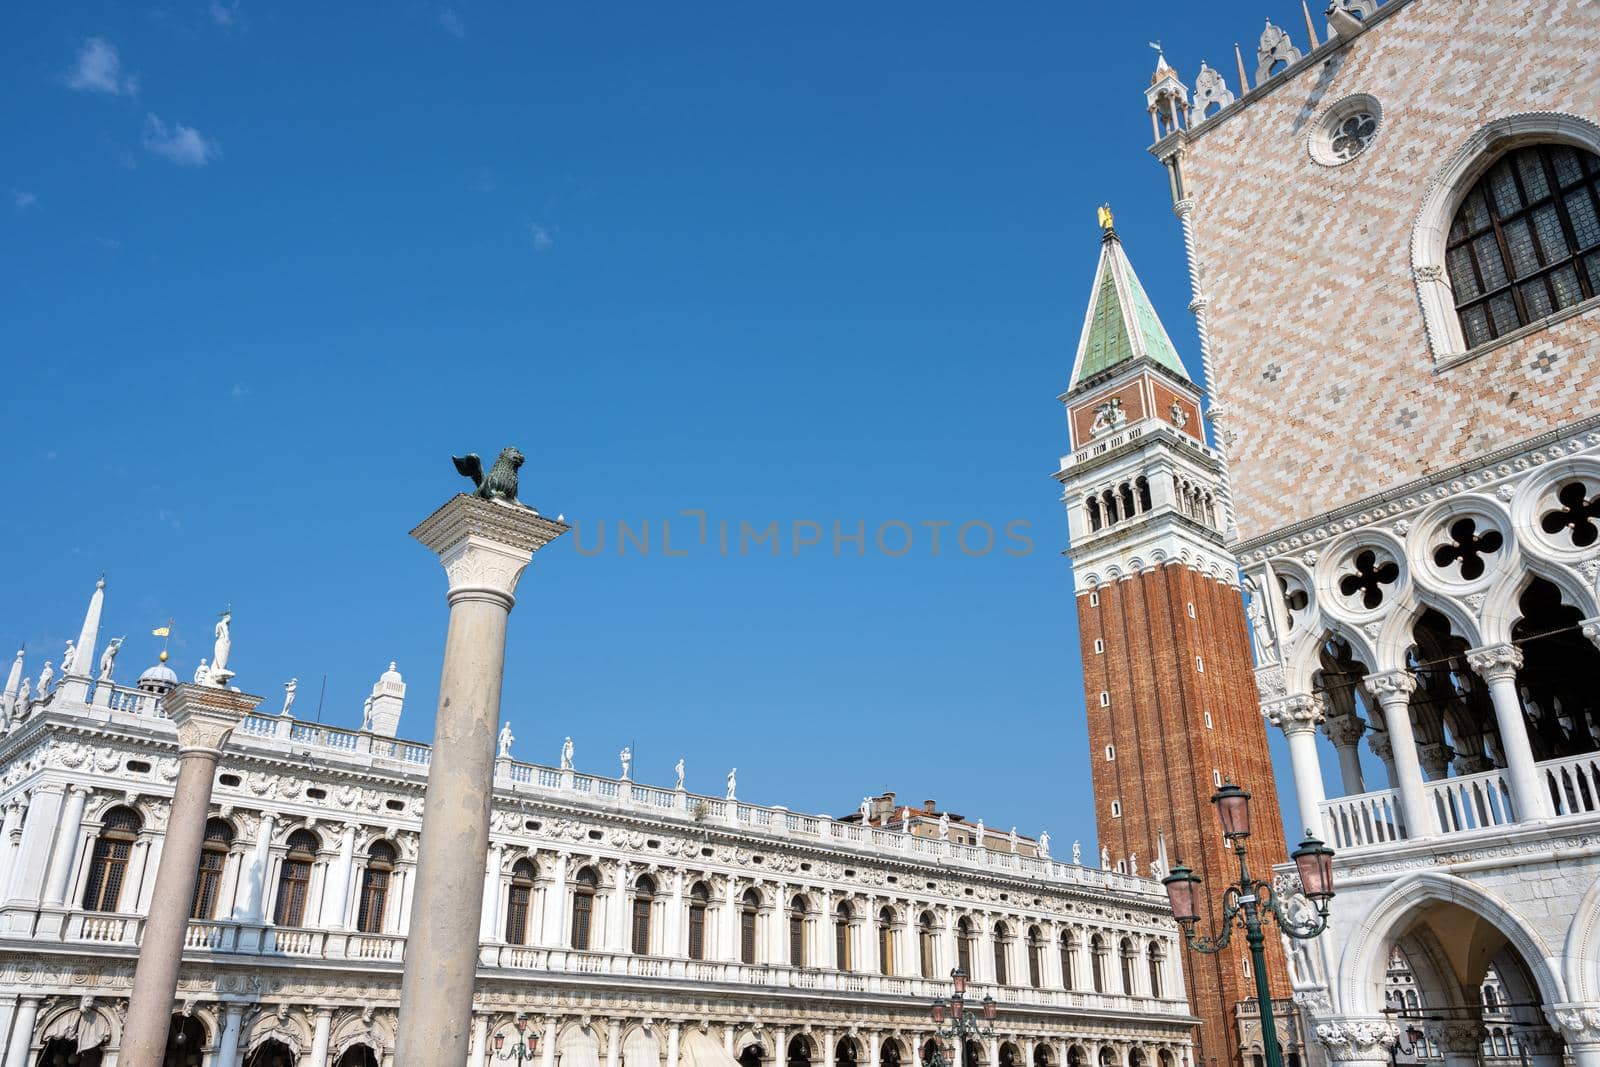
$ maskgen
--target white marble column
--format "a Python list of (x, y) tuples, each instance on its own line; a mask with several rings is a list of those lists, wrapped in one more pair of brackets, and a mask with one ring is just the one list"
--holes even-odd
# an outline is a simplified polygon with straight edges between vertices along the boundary
[(309, 1067), (328, 1067), (333, 1009), (320, 1008), (315, 1011), (315, 1017), (312, 1047), (309, 1057)]
[(1342, 787), (1345, 795), (1352, 796), (1366, 792), (1364, 774), (1360, 762), (1359, 745), (1368, 725), (1358, 716), (1353, 713), (1327, 717), (1322, 727), (1334, 747), (1339, 763)]
[(679, 1054), (683, 1024), (676, 1021), (669, 1024), (667, 1031), (667, 1046), (664, 1067), (679, 1067)]
[(725, 887), (723, 913), (721, 920), (722, 936), (718, 954), (720, 959), (731, 962), (738, 962), (741, 957), (741, 949), (739, 931), (739, 918), (738, 887), (735, 879), (729, 877)]
[(475, 1013), (472, 1020), (471, 1043), (467, 1063), (469, 1067), (485, 1067), (488, 1054), (490, 1050), (488, 1039), (488, 1017), (481, 1013)]
[(540, 1058), (541, 1067), (554, 1067), (557, 1036), (558, 1030), (558, 1019), (554, 1017), (548, 1017), (545, 1021), (544, 1031), (540, 1051)]
[(66, 786), (58, 783), (44, 783), (35, 787), (30, 794), (28, 816), (24, 825), (10, 892), (10, 899), (27, 904), (37, 904), (42, 898), (47, 867), (55, 831), (60, 819)]
[(64, 905), (79, 848), (83, 816), (89, 792), (80, 786), (69, 786), (50, 861), (43, 904), (59, 907)]
[(0, 904), (9, 898), (11, 883), (15, 875), (20, 847), (21, 830), (27, 806), (26, 798), (18, 797), (7, 803), (0, 825)]
[(3, 1067), (29, 1067), (29, 1052), (41, 1002), (41, 998), (34, 996), (23, 996), (19, 1000), (12, 1024), (10, 1039), (7, 1045)]
[(606, 1027), (607, 1047), (605, 1063), (607, 1067), (619, 1067), (620, 1063), (622, 1024), (621, 1020), (612, 1019), (607, 1021)]
[(232, 917), (238, 921), (255, 923), (263, 921), (266, 896), (266, 881), (271, 859), (271, 844), (277, 813), (265, 810), (260, 816), (258, 832), (247, 868), (243, 873), (243, 887)]
[(447, 598), (450, 608), (420, 846), (412, 922), (405, 956), (396, 1039), (397, 1060), (404, 1065), (456, 1065), (466, 1058), (479, 947), (483, 873), (486, 867), (507, 625), (519, 579), (537, 550), (567, 530), (565, 524), (546, 520), (530, 507), (458, 494), (411, 532), (439, 556), (450, 580)]
[(1330, 836), (1323, 826), (1321, 806), (1326, 799), (1316, 742), (1317, 728), (1323, 717), (1320, 699), (1310, 694), (1298, 694), (1264, 704), (1262, 710), (1270, 722), (1281, 729), (1287, 742), (1296, 789), (1299, 819), (1302, 828), (1322, 838)]
[(663, 954), (672, 957), (681, 957), (687, 954), (682, 933), (685, 910), (684, 895), (686, 876), (684, 871), (677, 870), (670, 873), (671, 894), (663, 925)]
[(1539, 821), (1552, 817), (1549, 798), (1534, 760), (1527, 734), (1526, 722), (1516, 684), (1516, 674), (1523, 664), (1522, 652), (1510, 643), (1470, 650), (1467, 655), (1468, 664), (1487, 682), (1495, 712), (1502, 750), (1506, 763), (1506, 778), (1511, 791), (1517, 819), (1522, 822)]
[(545, 898), (543, 944), (550, 947), (566, 945), (567, 874), (569, 859), (567, 853), (558, 853)]
[(161, 1067), (164, 1054), (211, 794), (222, 749), (237, 722), (259, 704), (262, 698), (212, 686), (184, 684), (165, 696), (164, 709), (176, 728), (179, 746), (179, 767), (150, 909), (145, 921), (121, 1046), (120, 1067)]
[(498, 926), (500, 907), (499, 909), (500, 884), (504, 853), (504, 845), (495, 845), (490, 850), (484, 877), (482, 899), (482, 916), (479, 933), (480, 941), (487, 942), (499, 940), (498, 934), (504, 929)]
[(321, 925), (330, 930), (348, 930), (353, 927), (349, 919), (349, 893), (353, 876), (355, 839), (359, 826), (354, 823), (346, 823), (343, 827), (337, 860), (329, 869), (326, 878), (323, 903), (320, 915)]
[(238, 1004), (229, 1004), (224, 1007), (221, 1033), (218, 1042), (217, 1053), (213, 1061), (213, 1067), (239, 1067), (239, 1044), (243, 1010), (243, 1006)]
[(1431, 837), (1437, 834), (1437, 819), (1428, 804), (1423, 788), (1423, 779), (1409, 711), (1409, 700), (1417, 684), (1413, 675), (1405, 670), (1367, 676), (1363, 684), (1377, 699), (1383, 711), (1384, 722), (1391, 744), (1401, 810), (1406, 826), (1406, 836), (1411, 839)]

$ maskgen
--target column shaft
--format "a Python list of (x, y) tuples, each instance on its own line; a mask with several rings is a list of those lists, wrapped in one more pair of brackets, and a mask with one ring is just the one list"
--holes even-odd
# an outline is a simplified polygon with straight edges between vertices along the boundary
[(483, 893), (482, 878), (487, 862), (493, 774), (509, 597), (480, 594), (452, 598), (421, 839), (412, 923), (408, 937), (397, 1039), (398, 1062), (406, 1067), (462, 1063), (466, 1057)]
[(73, 786), (68, 793), (50, 861), (43, 902), (48, 906), (64, 906), (80, 842), (79, 840), (87, 796), (87, 791)]
[(1320, 837), (1328, 836), (1322, 824), (1321, 806), (1326, 799), (1316, 742), (1316, 725), (1308, 722), (1285, 727), (1284, 731), (1289, 750), (1293, 777), (1295, 782), (1299, 817), (1303, 829), (1313, 832)]
[(239, 902), (234, 911), (234, 919), (246, 922), (260, 922), (263, 918), (266, 893), (266, 880), (270, 862), (270, 849), (275, 823), (275, 814), (263, 813), (249, 864), (243, 873), (244, 885)]
[(321, 925), (330, 930), (347, 930), (353, 927), (348, 917), (349, 893), (354, 867), (354, 845), (358, 825), (351, 823), (344, 826), (337, 863), (329, 869), (324, 894), (324, 900), (320, 915)]
[(1402, 670), (1367, 677), (1364, 684), (1377, 698), (1381, 707), (1392, 750), (1397, 790), (1408, 838), (1416, 839), (1434, 836), (1438, 831), (1437, 818), (1429, 805), (1423, 787), (1423, 777), (1409, 711), (1409, 701), (1416, 684), (1414, 677)]
[(330, 1046), (332, 1009), (320, 1009), (316, 1012), (312, 1047), (309, 1059), (310, 1067), (327, 1067)]
[(24, 823), (19, 852), (10, 890), (11, 899), (27, 903), (39, 903), (43, 893), (47, 866), (54, 834), (62, 810), (64, 787), (53, 783), (36, 786), (31, 795), (27, 818)]
[(33, 997), (23, 997), (17, 1007), (5, 1056), (3, 1067), (29, 1067), (29, 1053), (41, 998)]
[(228, 1005), (224, 1013), (222, 1030), (218, 1044), (218, 1051), (213, 1063), (214, 1067), (239, 1067), (239, 1043), (242, 1018), (242, 1007), (238, 1005)]
[(163, 1060), (212, 787), (220, 752), (197, 748), (183, 750), (149, 914), (145, 921), (119, 1060), (121, 1067), (161, 1067)]
[(1506, 779), (1512, 795), (1517, 820), (1526, 822), (1547, 819), (1552, 815), (1549, 798), (1534, 760), (1516, 682), (1516, 673), (1523, 663), (1522, 651), (1509, 644), (1469, 651), (1468, 662), (1488, 684), (1506, 765)]

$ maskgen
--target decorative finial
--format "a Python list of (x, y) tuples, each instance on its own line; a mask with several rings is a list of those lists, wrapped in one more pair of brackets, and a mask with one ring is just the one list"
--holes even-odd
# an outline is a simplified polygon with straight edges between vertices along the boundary
[(164, 648), (159, 655), (159, 660), (161, 663), (165, 663), (169, 657), (168, 651)]
[(474, 495), (486, 500), (518, 505), (518, 470), (525, 460), (524, 455), (513, 445), (503, 449), (486, 475), (483, 470), (480, 457), (474, 453), (452, 458), (458, 473), (473, 480), (475, 487)]
[(1097, 216), (1100, 227), (1104, 230), (1109, 231), (1114, 228), (1114, 221), (1113, 214), (1108, 203), (1104, 203), (1097, 210)]

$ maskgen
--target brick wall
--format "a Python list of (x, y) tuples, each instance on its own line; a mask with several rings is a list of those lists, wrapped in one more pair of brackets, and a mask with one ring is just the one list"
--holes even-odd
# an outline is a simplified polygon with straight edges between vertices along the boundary
[[(1239, 592), (1235, 587), (1208, 579), (1177, 563), (1098, 588), (1098, 607), (1085, 592), (1078, 603), (1097, 822), (1100, 839), (1116, 862), (1134, 852), (1144, 873), (1157, 854), (1157, 832), (1164, 834), (1170, 862), (1184, 861), (1203, 877), (1201, 932), (1220, 933), (1220, 893), (1237, 875), (1237, 862), (1225, 846), (1210, 797), (1214, 770), (1251, 790), (1254, 836), (1249, 840), (1254, 875), (1261, 876), (1287, 857), (1264, 727), (1251, 668), (1251, 652)], [(1241, 934), (1224, 953), (1206, 957), (1183, 950), (1191, 1006), (1202, 1019), (1198, 1067), (1222, 1067), (1241, 1063), (1234, 1004), (1256, 993), (1242, 964), (1249, 956)], [(1273, 936), (1267, 945), (1273, 997), (1290, 995), (1281, 947)], [(1121, 817), (1111, 816), (1112, 799), (1121, 802)], [(1100, 707), (1100, 692), (1109, 692), (1110, 707)], [(1115, 760), (1106, 760), (1106, 745), (1115, 745)], [(1095, 653), (1095, 640), (1103, 640), (1104, 652)]]

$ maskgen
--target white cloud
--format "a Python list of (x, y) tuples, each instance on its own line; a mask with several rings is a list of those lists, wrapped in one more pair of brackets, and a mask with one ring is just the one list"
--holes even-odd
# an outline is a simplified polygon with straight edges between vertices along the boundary
[(208, 140), (195, 128), (179, 123), (169, 126), (153, 113), (147, 115), (143, 142), (146, 149), (174, 163), (184, 166), (202, 166), (213, 160), (220, 152), (215, 140)]
[(554, 237), (551, 231), (543, 225), (535, 222), (527, 222), (526, 228), (535, 250), (540, 251), (546, 251), (554, 246)]
[(244, 383), (235, 383), (230, 390), (231, 397), (235, 400), (241, 400), (249, 396), (253, 391), (251, 387)]
[(31, 192), (13, 188), (10, 192), (14, 207), (18, 210), (26, 210), (36, 204), (37, 196)]
[(440, 9), (438, 18), (441, 26), (449, 33), (458, 39), (464, 39), (466, 35), (466, 30), (463, 19), (459, 11), (453, 7), (446, 6)]
[(115, 47), (101, 37), (90, 37), (79, 52), (75, 65), (66, 78), (67, 87), (80, 91), (132, 96), (137, 93), (138, 85), (136, 78), (123, 72), (120, 58)]
[(221, 0), (211, 0), (208, 7), (208, 14), (215, 25), (228, 32), (243, 31), (246, 25), (239, 0), (228, 2)]

